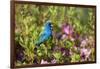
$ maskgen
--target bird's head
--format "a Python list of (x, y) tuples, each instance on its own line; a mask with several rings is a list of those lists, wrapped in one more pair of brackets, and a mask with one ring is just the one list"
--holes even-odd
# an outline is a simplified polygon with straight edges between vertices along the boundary
[(46, 20), (46, 26), (51, 26), (51, 22), (52, 23), (49, 19), (47, 22)]
[(52, 31), (52, 22), (49, 20), (48, 20), (45, 25), (46, 28), (50, 28)]

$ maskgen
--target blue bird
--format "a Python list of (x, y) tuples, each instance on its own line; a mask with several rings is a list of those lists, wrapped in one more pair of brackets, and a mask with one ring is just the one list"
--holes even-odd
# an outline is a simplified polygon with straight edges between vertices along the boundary
[(52, 25), (50, 20), (46, 21), (46, 22), (44, 26), (44, 29), (40, 36), (39, 37), (38, 41), (36, 43), (37, 46), (41, 46), (39, 45), (41, 44), (48, 40), (52, 35)]

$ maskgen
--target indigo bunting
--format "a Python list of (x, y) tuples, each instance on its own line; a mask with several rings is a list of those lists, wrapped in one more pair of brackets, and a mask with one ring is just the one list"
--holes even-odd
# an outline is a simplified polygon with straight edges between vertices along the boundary
[(40, 46), (41, 43), (43, 43), (49, 39), (52, 35), (52, 28), (51, 21), (50, 20), (46, 22), (44, 26), (44, 30), (43, 31), (39, 37), (38, 41), (36, 43), (37, 46)]

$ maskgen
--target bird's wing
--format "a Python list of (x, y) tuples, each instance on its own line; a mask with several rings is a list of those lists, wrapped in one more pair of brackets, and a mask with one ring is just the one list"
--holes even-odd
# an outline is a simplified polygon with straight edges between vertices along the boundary
[(39, 38), (38, 43), (39, 44), (40, 44), (46, 40), (47, 38), (47, 37), (46, 33), (42, 33)]
[(46, 33), (42, 33), (39, 38), (39, 40), (43, 40), (43, 39), (46, 35)]

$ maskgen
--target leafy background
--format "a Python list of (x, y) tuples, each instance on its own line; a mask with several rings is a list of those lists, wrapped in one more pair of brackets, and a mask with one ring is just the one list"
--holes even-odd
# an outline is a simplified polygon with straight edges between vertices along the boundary
[[(59, 63), (61, 64), (66, 63), (79, 62), (90, 61), (94, 61), (95, 59), (95, 12), (94, 14), (95, 9), (93, 8), (76, 7), (60, 6), (49, 6), (41, 5), (23, 4), (16, 4), (15, 7), (16, 7), (15, 12), (15, 35), (16, 53), (16, 66), (24, 65), (29, 64), (52, 64)], [(47, 20), (51, 20), (52, 21), (53, 29), (53, 37), (54, 38), (50, 39), (44, 43), (42, 43), (40, 47), (36, 50), (34, 50), (36, 46), (35, 43), (44, 27), (44, 25)], [(62, 33), (62, 28), (61, 28), (63, 24), (66, 24), (71, 25), (74, 30), (74, 33), (70, 34), (70, 39), (69, 37), (63, 38), (64, 35), (66, 35)], [(58, 38), (59, 34), (61, 34), (61, 39)]]

